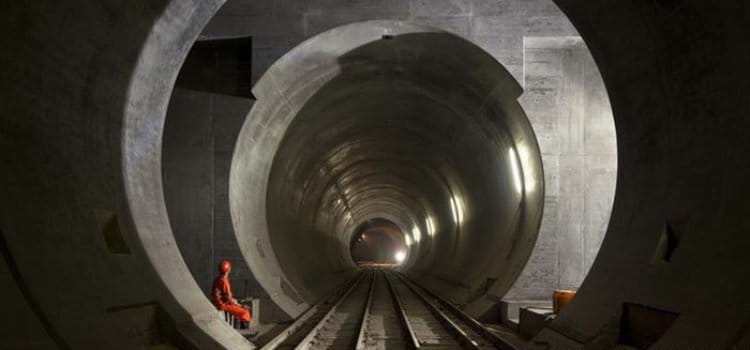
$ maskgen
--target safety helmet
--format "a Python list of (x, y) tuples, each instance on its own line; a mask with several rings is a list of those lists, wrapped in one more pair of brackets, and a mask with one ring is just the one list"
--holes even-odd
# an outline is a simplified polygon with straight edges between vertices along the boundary
[(223, 259), (219, 264), (218, 269), (221, 274), (226, 274), (231, 268), (231, 261), (227, 259)]

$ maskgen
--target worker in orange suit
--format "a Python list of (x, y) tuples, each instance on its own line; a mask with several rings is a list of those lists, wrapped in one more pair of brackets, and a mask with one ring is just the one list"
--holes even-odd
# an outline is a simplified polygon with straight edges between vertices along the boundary
[(249, 312), (243, 305), (239, 304), (233, 296), (228, 276), (231, 270), (231, 261), (227, 260), (223, 260), (218, 264), (219, 276), (214, 280), (211, 293), (212, 301), (216, 308), (230, 313), (231, 314), (242, 322), (242, 328), (248, 328), (251, 317)]

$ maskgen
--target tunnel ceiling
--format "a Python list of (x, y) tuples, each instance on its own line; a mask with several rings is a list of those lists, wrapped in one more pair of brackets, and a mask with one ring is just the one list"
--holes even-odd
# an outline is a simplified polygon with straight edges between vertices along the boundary
[(482, 295), (489, 279), (508, 289), (530, 253), (537, 234), (542, 207), (543, 189), (541, 162), (536, 139), (516, 99), (522, 91), (510, 74), (492, 57), (468, 41), (440, 30), (391, 21), (372, 21), (340, 27), (310, 39), (283, 57), (260, 79), (253, 92), (259, 98), (242, 129), (234, 157), (230, 187), (232, 211), (239, 240), (253, 243), (243, 245), (256, 275), (287, 312), (321, 297), (330, 289), (332, 279), (348, 277), (355, 269), (349, 250), (352, 233), (366, 220), (382, 217), (395, 223), (408, 235), (409, 253), (405, 267), (416, 277), (448, 286), (448, 296), (466, 303)]

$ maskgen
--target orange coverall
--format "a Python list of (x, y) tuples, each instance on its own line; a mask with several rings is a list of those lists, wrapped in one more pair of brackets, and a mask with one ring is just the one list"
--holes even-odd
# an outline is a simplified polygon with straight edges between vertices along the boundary
[(227, 311), (244, 322), (249, 322), (251, 318), (249, 311), (241, 305), (238, 305), (232, 294), (228, 277), (225, 275), (221, 275), (214, 280), (212, 290), (212, 303), (218, 308), (216, 309)]

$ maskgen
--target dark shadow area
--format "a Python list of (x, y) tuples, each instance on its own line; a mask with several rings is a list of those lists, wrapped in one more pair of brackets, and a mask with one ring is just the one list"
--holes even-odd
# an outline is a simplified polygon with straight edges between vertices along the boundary
[(618, 344), (627, 345), (639, 349), (647, 349), (654, 345), (676, 320), (679, 314), (642, 305), (630, 303), (624, 303), (620, 323), (620, 330), (618, 340)]
[(176, 82), (176, 87), (218, 94), (254, 99), (251, 91), (252, 87), (252, 36), (231, 38), (202, 38), (194, 43), (182, 67)]
[[(71, 348), (60, 335), (48, 318), (32, 293), (25, 279), (19, 269), (14, 259), (8, 246), (4, 232), (0, 229), (0, 251), (7, 269), (12, 278), (25, 301), (46, 332), (46, 334), (60, 350), (69, 350)], [(13, 303), (19, 303), (18, 300)]]

